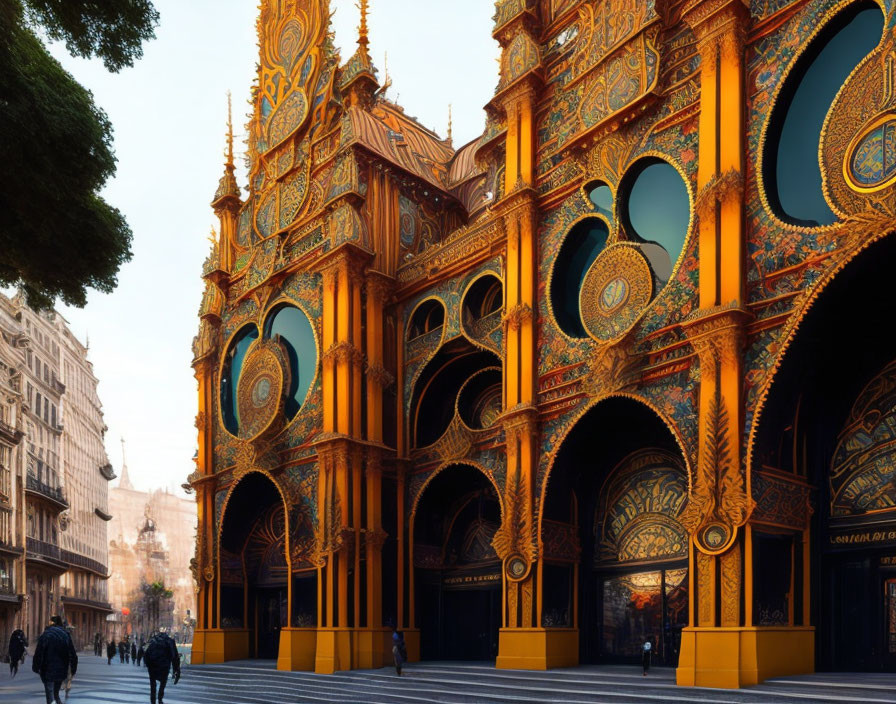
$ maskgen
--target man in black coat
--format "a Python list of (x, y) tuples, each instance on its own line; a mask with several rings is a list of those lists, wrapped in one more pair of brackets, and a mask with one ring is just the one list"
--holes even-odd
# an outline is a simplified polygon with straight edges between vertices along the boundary
[(19, 666), (25, 654), (27, 644), (24, 633), (21, 629), (16, 629), (11, 636), (8, 651), (11, 678), (17, 674)]
[(32, 670), (39, 675), (44, 685), (47, 704), (62, 704), (59, 694), (62, 682), (69, 676), (69, 670), (73, 676), (77, 671), (78, 659), (71, 637), (63, 627), (60, 616), (52, 616), (50, 625), (39, 638), (32, 660)]
[[(151, 704), (163, 704), (164, 693), (169, 673), (172, 667), (174, 671), (174, 684), (177, 684), (180, 678), (180, 658), (174, 640), (165, 633), (160, 633), (154, 635), (150, 640), (145, 650), (144, 661), (147, 667), (150, 679), (151, 695)], [(156, 696), (157, 684), (158, 682), (158, 701)]]
[(113, 638), (107, 645), (106, 651), (108, 660), (108, 665), (111, 665), (112, 660), (114, 657), (117, 649)]

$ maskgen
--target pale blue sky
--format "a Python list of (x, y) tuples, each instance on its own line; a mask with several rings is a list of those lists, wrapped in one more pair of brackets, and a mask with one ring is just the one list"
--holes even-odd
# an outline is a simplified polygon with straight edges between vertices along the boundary
[[(81, 340), (88, 336), (107, 424), (106, 447), (117, 472), (121, 463), (120, 436), (127, 438), (129, 474), (136, 487), (179, 486), (194, 468), (196, 387), (189, 361), (202, 287), (200, 269), (208, 250), (207, 234), (216, 221), (208, 205), (222, 171), (227, 91), (232, 90), (240, 150), (257, 56), (255, 22), (258, 0), (154, 0), (162, 16), (156, 40), (146, 45), (144, 58), (132, 69), (109, 75), (98, 62), (72, 59), (58, 46), (53, 51), (67, 69), (91, 91), (114, 125), (118, 174), (105, 190), (105, 198), (124, 212), (134, 232), (133, 260), (121, 269), (118, 288), (111, 296), (92, 292), (86, 309), (59, 308)], [(415, 0), (371, 0), (371, 52), (381, 72), (385, 51), (394, 85), (389, 94), (425, 125), (445, 136), (449, 103), (453, 103), (455, 144), (459, 146), (481, 134), (484, 123), (483, 105), (491, 98), (497, 81), (497, 45), (490, 37), (494, 4), (489, 0)], [(351, 0), (332, 0), (334, 32), (344, 60), (354, 51), (359, 12)]]

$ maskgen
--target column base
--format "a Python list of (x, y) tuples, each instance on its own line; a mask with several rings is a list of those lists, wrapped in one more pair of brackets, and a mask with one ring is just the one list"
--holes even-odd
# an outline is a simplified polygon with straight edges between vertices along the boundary
[(314, 671), (319, 674), (332, 674), (338, 671), (352, 669), (352, 658), (355, 629), (349, 628), (317, 628), (316, 633), (316, 647)]
[(814, 672), (815, 649), (814, 645), (815, 627), (744, 627), (740, 628), (685, 628), (682, 633), (681, 648), (676, 676), (678, 685), (723, 688), (736, 688), (755, 685), (769, 678)]
[(191, 648), (190, 663), (199, 665), (206, 664), (205, 654), (206, 648), (206, 638), (207, 630), (194, 629)]
[(550, 668), (575, 666), (579, 664), (579, 630), (572, 628), (557, 629), (535, 628), (527, 628), (505, 629), (499, 630), (499, 652), (496, 662), (496, 668), (505, 669), (546, 670)]
[[(408, 662), (419, 662), (421, 659), (421, 641), (419, 629), (407, 629), (402, 631), (405, 641), (408, 658)], [(392, 655), (391, 630), (389, 633), (388, 663), (392, 664)]]
[(317, 642), (317, 628), (300, 628), (286, 627), (281, 630), (277, 664), (277, 670), (294, 671), (313, 671), (315, 667), (315, 662)]
[(362, 628), (356, 629), (355, 644), (355, 668), (362, 669), (377, 669), (392, 663), (392, 649), (391, 628), (379, 627), (381, 628)]
[(191, 658), (191, 664), (219, 664), (227, 661), (245, 659), (249, 658), (249, 639), (250, 631), (246, 629), (214, 629), (200, 630), (194, 631), (194, 640)]

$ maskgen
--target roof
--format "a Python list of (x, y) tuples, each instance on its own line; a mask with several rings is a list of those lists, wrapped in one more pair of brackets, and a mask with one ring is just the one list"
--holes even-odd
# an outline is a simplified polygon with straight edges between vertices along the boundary
[(455, 153), (448, 143), (404, 113), (400, 107), (382, 98), (370, 112), (355, 108), (348, 109), (348, 115), (352, 128), (352, 140), (397, 166), (448, 193), (448, 180), (449, 164)]

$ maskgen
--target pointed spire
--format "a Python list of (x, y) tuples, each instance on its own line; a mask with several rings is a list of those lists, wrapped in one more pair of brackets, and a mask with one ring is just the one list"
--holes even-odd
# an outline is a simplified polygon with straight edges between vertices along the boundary
[(234, 158), (233, 143), (234, 141), (232, 115), (232, 100), (231, 91), (228, 90), (227, 95), (227, 152), (225, 164), (225, 168), (230, 169), (235, 169)]
[(376, 71), (369, 52), (369, 30), (368, 26), (369, 0), (359, 0), (358, 8), (360, 12), (360, 23), (358, 29), (358, 48), (353, 55), (343, 67), (340, 82), (340, 87), (346, 96), (346, 105), (350, 107), (354, 105), (368, 110), (375, 101), (375, 95), (380, 86), (376, 78)]
[(359, 34), (357, 44), (366, 53), (369, 46), (368, 22), (367, 21), (369, 9), (369, 0), (360, 0), (358, 7), (360, 11), (360, 24), (358, 30)]
[(447, 141), (449, 145), (453, 145), (453, 125), (452, 108), (452, 104), (449, 103), (448, 108), (448, 120)]
[(241, 204), (240, 190), (236, 181), (233, 144), (234, 139), (233, 132), (231, 92), (227, 92), (227, 122), (225, 164), (224, 173), (219, 182), (212, 204), (216, 210), (224, 204), (225, 199), (235, 199), (237, 207)]
[(123, 437), (121, 438), (122, 452), (122, 466), (119, 484), (119, 488), (131, 490), (134, 488), (129, 478), (128, 470), (126, 461), (125, 446), (125, 441)]

